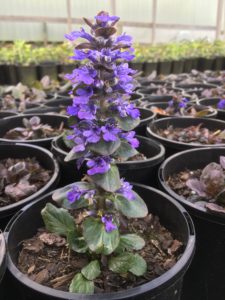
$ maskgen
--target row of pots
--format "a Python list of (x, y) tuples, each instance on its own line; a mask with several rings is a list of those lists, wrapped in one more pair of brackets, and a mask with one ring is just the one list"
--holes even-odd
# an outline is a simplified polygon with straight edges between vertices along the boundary
[[(12, 221), (12, 225), (7, 227), (7, 240), (9, 252), (9, 271), (17, 277), (18, 282), (25, 284), (26, 288), (21, 289), (24, 299), (40, 299), (40, 292), (44, 299), (86, 299), (116, 299), (142, 299), (145, 297), (148, 299), (180, 299), (181, 291), (181, 282), (184, 274), (191, 260), (193, 253), (195, 235), (191, 220), (185, 210), (175, 202), (168, 196), (158, 191), (151, 188), (137, 185), (136, 188), (146, 201), (153, 213), (156, 213), (167, 227), (172, 229), (174, 233), (185, 244), (185, 251), (175, 266), (168, 272), (158, 278), (140, 288), (136, 288), (125, 292), (107, 295), (85, 296), (69, 295), (63, 292), (56, 292), (32, 282), (24, 275), (19, 272), (15, 265), (18, 252), (18, 244), (24, 239), (32, 235), (41, 221), (39, 212), (46, 202), (50, 200), (51, 195), (46, 195), (32, 204), (23, 209), (21, 214), (19, 214), (16, 220)], [(200, 242), (197, 242), (197, 251), (194, 262), (197, 261), (191, 268), (184, 281), (186, 290), (192, 293), (190, 298), (183, 299), (223, 299), (224, 291), (224, 287), (215, 275), (219, 265), (213, 262), (214, 255), (210, 256), (211, 260), (208, 268), (207, 261), (208, 257), (200, 251), (206, 251), (199, 246)], [(153, 140), (141, 137), (141, 150), (148, 157), (150, 154), (151, 159), (139, 163), (131, 162), (120, 164), (120, 168), (126, 178), (137, 182), (146, 179), (149, 185), (153, 183), (152, 179), (156, 177), (157, 166), (162, 162), (164, 153), (163, 146)], [(209, 119), (177, 118), (169, 118), (153, 121), (147, 128), (147, 134), (159, 140), (159, 138), (154, 132), (155, 126), (166, 126), (172, 123), (187, 126), (201, 122), (211, 129), (225, 129), (225, 123), (217, 120)], [(208, 220), (207, 213), (204, 212), (204, 219), (202, 227), (198, 228), (198, 213), (197, 216), (197, 221), (194, 219), (199, 239), (203, 239), (204, 245), (209, 243), (213, 246), (216, 235), (211, 222), (217, 220), (216, 218)], [(60, 137), (52, 141), (52, 151), (56, 156), (61, 166), (61, 174), (63, 179), (67, 172), (64, 168), (70, 165), (63, 165), (63, 157), (67, 154), (61, 143)], [(216, 153), (217, 150), (222, 152), (225, 149), (214, 149), (205, 147), (206, 149), (191, 150), (193, 158), (182, 158), (184, 164), (189, 162), (190, 164), (195, 157), (201, 157), (202, 166), (207, 164), (201, 151), (206, 151), (203, 153)], [(178, 146), (161, 139), (160, 141), (164, 144), (168, 155), (169, 151), (177, 152), (186, 148), (184, 144)], [(223, 236), (219, 231), (220, 241), (218, 244), (217, 254), (216, 258), (218, 262), (221, 258), (220, 254), (224, 253), (224, 248)], [(201, 277), (201, 284), (196, 284), (192, 279), (194, 274), (197, 274), (196, 267)], [(210, 236), (204, 234), (205, 221), (212, 231)], [(160, 171), (160, 179), (169, 175), (170, 169), (163, 175), (161, 166)], [(201, 255), (201, 264), (205, 263), (204, 273), (202, 273), (203, 269), (199, 267), (198, 262)], [(221, 225), (224, 231), (223, 218), (215, 229), (220, 230)], [(25, 230), (21, 230), (27, 223), (32, 224), (30, 218), (34, 224)], [(220, 278), (223, 278), (225, 268), (220, 268)], [(208, 277), (214, 266), (213, 279)], [(192, 215), (192, 210), (196, 213), (196, 209), (189, 209), (189, 205), (185, 205)], [(72, 163), (70, 172), (74, 171), (74, 163)], [(174, 163), (176, 167), (181, 167), (180, 163)], [(140, 170), (140, 179), (138, 179), (138, 170)], [(199, 151), (199, 155), (197, 156), (194, 151)], [(207, 284), (210, 288), (210, 290), (205, 289)], [(153, 164), (154, 153), (156, 160)], [(214, 159), (211, 155), (207, 159)], [(10, 146), (3, 147), (14, 147), (20, 145)], [(130, 171), (135, 169), (135, 173)], [(222, 250), (218, 245), (222, 245)], [(23, 145), (23, 147), (32, 147), (28, 146)]]

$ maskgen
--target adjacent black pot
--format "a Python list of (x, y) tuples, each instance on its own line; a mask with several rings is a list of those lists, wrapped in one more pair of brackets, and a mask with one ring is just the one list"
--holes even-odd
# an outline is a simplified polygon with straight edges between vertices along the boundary
[[(207, 109), (208, 110), (208, 114), (203, 117), (206, 118), (216, 118), (217, 114), (217, 110), (209, 107), (205, 105), (195, 104), (191, 103), (190, 106), (192, 106), (197, 110), (195, 111), (199, 112), (203, 111)], [(156, 107), (163, 109), (166, 109), (168, 106), (168, 102), (155, 102), (157, 103), (152, 103), (145, 107), (149, 109), (150, 109), (155, 106)], [(157, 113), (157, 118), (164, 118), (168, 117), (168, 116), (161, 114)], [(169, 116), (172, 117), (185, 117), (181, 115), (179, 116)], [(189, 106), (190, 105), (188, 103), (187, 106)]]
[(51, 201), (51, 194), (46, 195), (34, 203), (23, 208), (18, 216), (7, 229), (8, 261), (8, 268), (15, 281), (16, 286), (20, 292), (23, 300), (57, 300), (61, 299), (80, 300), (101, 300), (105, 299), (114, 300), (130, 299), (135, 300), (141, 300), (145, 299), (152, 300), (179, 300), (181, 295), (182, 281), (184, 275), (191, 261), (194, 252), (195, 236), (193, 225), (189, 215), (182, 206), (175, 202), (172, 198), (157, 190), (143, 185), (134, 184), (134, 188), (146, 202), (151, 213), (158, 215), (161, 222), (164, 226), (174, 233), (174, 236), (182, 241), (184, 245), (184, 252), (178, 261), (171, 269), (152, 281), (135, 288), (131, 288), (120, 292), (90, 295), (78, 294), (73, 294), (66, 292), (52, 289), (36, 283), (31, 280), (19, 271), (16, 266), (19, 248), (19, 246), (23, 240), (29, 238), (34, 235), (39, 227), (43, 226), (43, 224), (40, 212), (47, 202)]
[(178, 61), (173, 61), (172, 64), (172, 73), (176, 74), (183, 73), (184, 67), (184, 61), (182, 60), (176, 60)]
[[(142, 95), (146, 97), (150, 97), (148, 96), (155, 97), (161, 97), (165, 95), (157, 95), (156, 93), (159, 88), (159, 87), (155, 86), (157, 87), (146, 87), (142, 88), (144, 87), (139, 88), (137, 92)], [(168, 89), (172, 92), (179, 92), (181, 93), (183, 91), (182, 88), (176, 87), (177, 88), (168, 87), (167, 85), (167, 89)]]
[[(59, 179), (59, 167), (57, 161), (53, 157), (52, 153), (47, 150), (37, 146), (17, 143), (13, 145), (11, 144), (0, 144), (0, 160), (10, 158), (20, 158), (35, 157), (42, 166), (47, 169), (53, 171), (50, 180), (40, 189), (37, 192), (22, 200), (4, 207), (0, 207), (0, 229), (4, 229), (5, 226), (9, 220), (12, 215), (16, 213), (19, 209), (35, 199), (40, 196), (57, 187)], [(21, 231), (25, 229), (23, 228)]]
[(55, 63), (43, 63), (38, 66), (38, 78), (39, 80), (43, 78), (46, 74), (47, 75), (52, 79), (56, 80), (58, 79), (58, 75), (57, 66)]
[(144, 68), (144, 63), (142, 62), (130, 62), (129, 64), (130, 68), (131, 68), (140, 72), (142, 72)]
[(8, 117), (15, 116), (18, 114), (14, 112), (4, 111), (0, 111), (0, 119), (1, 119)]
[(213, 69), (217, 71), (225, 69), (224, 68), (224, 61), (225, 63), (224, 58), (223, 56), (217, 56), (214, 61), (214, 67)]
[(193, 65), (193, 59), (191, 58), (187, 59), (185, 59), (184, 63), (183, 72), (186, 73), (190, 73), (193, 68), (194, 70)]
[(157, 62), (145, 62), (144, 65), (144, 69), (143, 67), (144, 71), (144, 75), (146, 76), (150, 75), (153, 71), (157, 71)]
[(16, 66), (14, 65), (5, 65), (5, 70), (6, 80), (6, 84), (13, 85), (17, 84), (18, 83), (18, 79), (16, 70)]
[(21, 143), (32, 144), (44, 147), (45, 148), (50, 148), (53, 137), (34, 140), (11, 140), (3, 138), (4, 134), (9, 130), (14, 128), (23, 126), (22, 121), (25, 118), (30, 118), (35, 115), (35, 116), (39, 116), (41, 118), (41, 122), (44, 123), (51, 125), (53, 127), (59, 127), (62, 122), (67, 126), (67, 122), (68, 118), (65, 116), (58, 115), (54, 115), (48, 114), (50, 115), (42, 114), (27, 114), (25, 115), (21, 115), (10, 117), (0, 120), (0, 144), (3, 143), (8, 143), (12, 144)]
[(158, 66), (157, 73), (160, 74), (167, 75), (171, 73), (172, 67), (172, 62), (170, 61), (162, 61), (158, 63), (157, 68)]
[(213, 70), (214, 59), (212, 58), (199, 58), (198, 63), (198, 70), (201, 71), (209, 70)]
[(182, 299), (187, 300), (224, 300), (225, 290), (224, 280), (225, 276), (225, 264), (224, 260), (225, 246), (225, 217), (221, 215), (215, 215), (210, 213), (204, 208), (198, 208), (177, 194), (168, 186), (166, 182), (170, 175), (175, 174), (185, 169), (194, 170), (199, 168), (203, 168), (210, 163), (219, 161), (219, 156), (225, 154), (225, 148), (199, 148), (178, 153), (168, 158), (161, 166), (159, 170), (159, 179), (163, 190), (182, 204), (190, 213), (194, 221), (196, 232), (196, 251), (194, 259), (184, 279), (184, 294)]
[[(140, 145), (138, 151), (142, 153), (146, 156), (147, 160), (135, 161), (130, 161), (121, 163), (117, 163), (120, 173), (121, 177), (123, 177), (130, 181), (156, 186), (157, 181), (155, 180), (157, 176), (155, 176), (159, 165), (164, 159), (165, 151), (164, 147), (158, 142), (148, 138), (140, 136), (138, 136), (138, 140), (140, 141)], [(62, 175), (60, 185), (65, 185), (72, 182), (81, 180), (86, 171), (84, 166), (79, 170), (77, 170), (76, 165), (76, 160), (65, 162), (64, 160), (69, 151), (64, 142), (62, 136), (59, 136), (52, 141), (52, 152), (56, 158), (59, 163)]]
[(140, 121), (139, 125), (133, 130), (137, 133), (136, 134), (143, 136), (146, 136), (146, 128), (147, 124), (148, 124), (153, 121), (156, 116), (157, 115), (150, 110), (145, 108), (139, 108), (140, 114)]
[(170, 140), (160, 136), (157, 132), (158, 129), (165, 129), (171, 125), (175, 128), (176, 127), (183, 128), (188, 127), (194, 125), (194, 126), (202, 124), (202, 127), (205, 127), (211, 130), (219, 130), (217, 129), (225, 130), (225, 122), (215, 119), (206, 118), (202, 118), (182, 117), (183, 118), (175, 117), (170, 117), (166, 118), (160, 119), (154, 121), (147, 126), (147, 136), (157, 140), (165, 146), (166, 150), (166, 157), (180, 151), (195, 148), (200, 148), (198, 147), (204, 148), (208, 147), (213, 148), (220, 146), (225, 147), (225, 144), (206, 145), (194, 143), (186, 143)]
[(0, 84), (3, 84), (1, 85), (7, 84), (7, 75), (6, 64), (0, 64)]
[(29, 65), (31, 66), (17, 66), (16, 69), (19, 82), (21, 82), (26, 85), (30, 85), (37, 80), (37, 66), (33, 65)]
[(219, 109), (217, 107), (218, 102), (222, 99), (220, 98), (215, 97), (211, 98), (205, 98), (198, 100), (199, 104), (210, 106), (216, 109), (217, 109), (218, 115), (218, 119), (225, 120), (225, 110)]
[(201, 97), (201, 94), (204, 89), (213, 89), (217, 87), (216, 85), (210, 84), (198, 83), (194, 83), (196, 84), (177, 84), (177, 87), (183, 89), (189, 94), (192, 95), (190, 94), (195, 94), (200, 97)]
[(0, 235), (0, 292), (1, 290), (1, 282), (5, 272), (6, 266), (6, 248), (4, 236), (1, 232)]

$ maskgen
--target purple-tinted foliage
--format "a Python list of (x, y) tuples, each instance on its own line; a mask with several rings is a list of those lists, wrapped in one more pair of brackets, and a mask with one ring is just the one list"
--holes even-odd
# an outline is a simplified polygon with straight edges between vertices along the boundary
[(113, 219), (112, 215), (104, 215), (104, 217), (103, 215), (101, 219), (102, 223), (106, 226), (105, 227), (106, 232), (110, 232), (117, 229), (117, 226), (113, 223)]
[(225, 173), (224, 175), (225, 157), (221, 155), (220, 160), (220, 164), (215, 163), (213, 162), (209, 164), (203, 169), (201, 174), (200, 179), (195, 178), (187, 180), (186, 184), (189, 188), (195, 192), (201, 197), (212, 199), (216, 199), (217, 195), (225, 188)]

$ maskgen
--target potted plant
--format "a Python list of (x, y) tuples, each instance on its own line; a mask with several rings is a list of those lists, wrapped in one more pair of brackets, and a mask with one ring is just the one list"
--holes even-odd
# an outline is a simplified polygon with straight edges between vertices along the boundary
[(210, 98), (205, 98), (201, 99), (198, 101), (199, 103), (200, 104), (209, 106), (217, 110), (218, 114), (218, 119), (225, 120), (225, 100), (223, 98), (217, 97), (214, 97)]
[(10, 117), (0, 120), (1, 129), (0, 130), (0, 143), (8, 143), (15, 144), (19, 142), (35, 144), (41, 146), (49, 148), (51, 144), (51, 140), (55, 137), (62, 134), (67, 125), (68, 117), (60, 115), (35, 114), (37, 115), (28, 114), (26, 115), (22, 115)]
[(27, 145), (18, 143), (15, 145), (5, 144), (0, 146), (1, 183), (0, 212), (0, 227), (2, 231), (12, 215), (16, 213), (20, 209), (27, 204), (32, 201), (37, 197), (51, 190), (57, 186), (59, 178), (59, 168), (57, 163), (50, 152), (40, 147), (32, 145)]
[(218, 120), (209, 118), (177, 117), (166, 117), (168, 118), (163, 118), (153, 121), (147, 128), (147, 136), (156, 139), (164, 145), (166, 149), (166, 155), (168, 156), (182, 150), (193, 148), (204, 147), (211, 147), (224, 146), (225, 142), (224, 129), (225, 131), (225, 122)]
[[(73, 134), (68, 137), (75, 144), (71, 158), (78, 158), (79, 165), (85, 162), (88, 171), (83, 180), (58, 190), (52, 195), (56, 205), (50, 202), (51, 195), (47, 195), (25, 210), (13, 223), (8, 233), (9, 261), (9, 270), (18, 282), (25, 283), (22, 297), (30, 296), (34, 299), (40, 299), (44, 294), (46, 299), (103, 299), (107, 298), (118, 299), (137, 299), (144, 296), (150, 299), (161, 299), (169, 294), (171, 300), (180, 298), (181, 281), (193, 254), (194, 234), (191, 221), (182, 208), (164, 194), (152, 188), (136, 184), (135, 191), (130, 183), (120, 178), (118, 169), (112, 154), (119, 151), (121, 156), (128, 158), (138, 145), (138, 141), (131, 130), (139, 123), (139, 111), (127, 103), (128, 95), (132, 92), (133, 72), (123, 60), (132, 60), (131, 45), (131, 37), (125, 34), (114, 37), (116, 30), (115, 25), (120, 18), (101, 11), (95, 18), (95, 23), (87, 19), (83, 19), (91, 28), (91, 35), (82, 29), (66, 36), (73, 41), (82, 36), (87, 42), (78, 44), (74, 51), (76, 59), (83, 60), (88, 54), (90, 62), (74, 70), (68, 77), (73, 83), (73, 106), (68, 107)], [(164, 262), (164, 270), (158, 280), (146, 277), (152, 269), (153, 261), (149, 264), (145, 252), (150, 239), (140, 234), (152, 229), (151, 224), (152, 220), (158, 224), (153, 226), (161, 231), (153, 234), (163, 236), (166, 243), (171, 241), (164, 247), (172, 260)], [(58, 247), (58, 254), (54, 253), (52, 262), (65, 261), (65, 268), (52, 270), (54, 274), (51, 281), (46, 268), (46, 260), (42, 260), (40, 268), (22, 263), (32, 258), (32, 240), (41, 244), (37, 253), (45, 248), (45, 253), (49, 253), (51, 246)], [(156, 214), (161, 214), (166, 223), (170, 222), (168, 211), (174, 212), (170, 227), (181, 240), (178, 240), (153, 217), (148, 212), (148, 206)], [(22, 221), (35, 218), (33, 229), (29, 228), (24, 235), (19, 238), (16, 232)], [(153, 242), (154, 261), (156, 256), (155, 249), (160, 257), (163, 253), (158, 250), (162, 243)], [(35, 234), (42, 223), (40, 212), (46, 229)], [(21, 237), (24, 242), (20, 253), (17, 246)], [(164, 206), (165, 214), (159, 210)], [(148, 201), (150, 196), (156, 201)], [(78, 262), (77, 266), (72, 264)], [(187, 221), (189, 219), (190, 228)]]
[(194, 259), (184, 281), (184, 299), (215, 299), (222, 300), (224, 297), (225, 289), (223, 279), (225, 275), (225, 271), (223, 263), (225, 247), (225, 212), (223, 199), (225, 183), (224, 178), (224, 147), (222, 148), (201, 148), (188, 150), (175, 154), (164, 161), (159, 170), (159, 177), (160, 183), (164, 191), (182, 204), (190, 213), (194, 221), (197, 236), (196, 251)]

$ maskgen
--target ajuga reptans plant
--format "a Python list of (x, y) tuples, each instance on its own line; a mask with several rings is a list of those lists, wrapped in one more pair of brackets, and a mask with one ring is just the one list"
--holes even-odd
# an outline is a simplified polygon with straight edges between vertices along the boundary
[[(75, 47), (73, 58), (75, 60), (85, 61), (79, 67), (73, 70), (72, 74), (67, 74), (67, 79), (71, 80), (72, 86), (73, 104), (68, 107), (69, 121), (72, 131), (68, 138), (74, 146), (65, 160), (76, 159), (78, 167), (85, 163), (87, 172), (82, 181), (57, 191), (52, 197), (62, 208), (57, 208), (50, 203), (43, 209), (42, 214), (46, 228), (51, 232), (66, 236), (69, 247), (74, 251), (87, 254), (90, 262), (76, 274), (70, 285), (70, 291), (80, 293), (94, 293), (94, 281), (101, 273), (101, 268), (107, 268), (113, 272), (123, 274), (130, 272), (137, 276), (143, 275), (147, 269), (146, 261), (134, 251), (144, 248), (145, 240), (128, 229), (126, 234), (120, 234), (120, 228), (130, 218), (144, 218), (149, 213), (146, 204), (137, 193), (133, 191), (132, 185), (119, 176), (119, 172), (115, 162), (115, 157), (121, 157), (128, 159), (136, 154), (139, 143), (133, 130), (139, 123), (139, 110), (129, 101), (134, 85), (133, 76), (136, 72), (130, 68), (127, 62), (134, 58), (133, 51), (131, 47), (132, 38), (126, 34), (115, 36), (116, 30), (115, 25), (120, 18), (110, 15), (105, 12), (100, 12), (95, 18), (95, 23), (84, 18), (85, 23), (91, 28), (89, 35), (83, 28), (79, 31), (75, 31), (65, 36), (72, 42), (79, 38), (85, 39)], [(78, 208), (82, 220), (79, 224), (75, 224), (74, 219), (69, 212)]]

